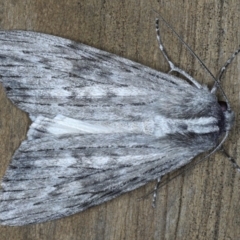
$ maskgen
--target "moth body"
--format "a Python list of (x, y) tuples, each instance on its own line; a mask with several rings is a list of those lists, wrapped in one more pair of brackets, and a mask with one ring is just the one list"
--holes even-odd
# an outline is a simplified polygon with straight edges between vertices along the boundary
[(26, 138), (15, 152), (3, 180), (0, 195), (0, 223), (4, 225), (21, 225), (46, 221), (70, 215), (107, 201), (141, 186), (189, 163), (196, 155), (216, 147), (224, 132), (231, 128), (233, 112), (228, 109), (223, 110), (214, 94), (204, 86), (191, 84), (180, 78), (157, 71), (137, 63), (97, 49), (62, 38), (34, 32), (16, 31), (0, 31), (0, 70), (1, 82), (5, 88), (7, 95), (15, 105), (28, 113), (32, 121)]

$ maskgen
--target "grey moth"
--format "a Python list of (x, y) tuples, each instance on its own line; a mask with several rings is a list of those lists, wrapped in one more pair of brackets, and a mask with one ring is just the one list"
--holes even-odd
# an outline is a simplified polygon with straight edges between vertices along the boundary
[(170, 74), (163, 73), (124, 58), (91, 47), (58, 37), (40, 33), (24, 31), (0, 31), (0, 81), (3, 85), (10, 100), (17, 106), (28, 113), (32, 122), (26, 137), (14, 154), (2, 182), (0, 193), (0, 225), (22, 225), (47, 221), (77, 213), (95, 205), (100, 204), (139, 187), (187, 164), (197, 155), (215, 148), (222, 143), (231, 127), (234, 115), (228, 104), (224, 108), (218, 101), (215, 95), (217, 85), (211, 90), (200, 84), (185, 72), (177, 67), (168, 59), (158, 34), (160, 48), (168, 61), (172, 71), (176, 71), (188, 78), (188, 81)]

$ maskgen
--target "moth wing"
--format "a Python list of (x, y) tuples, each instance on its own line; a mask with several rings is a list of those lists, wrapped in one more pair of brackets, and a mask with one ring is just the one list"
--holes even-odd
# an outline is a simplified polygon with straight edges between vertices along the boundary
[[(19, 31), (1, 31), (0, 36), (0, 76), (8, 96), (17, 106), (28, 113), (33, 122), (30, 127), (27, 138), (20, 146), (16, 152), (3, 180), (0, 195), (0, 223), (7, 225), (22, 225), (50, 220), (70, 215), (111, 199), (123, 193), (137, 188), (187, 163), (196, 155), (210, 147), (209, 139), (202, 137), (200, 142), (196, 142), (197, 148), (193, 148), (193, 138), (183, 134), (170, 135), (166, 133), (167, 126), (165, 118), (183, 118), (191, 106), (196, 113), (205, 114), (207, 104), (198, 106), (198, 102), (191, 100), (197, 98), (208, 103), (213, 101), (208, 91), (196, 89), (180, 79), (151, 69), (126, 59), (68, 40), (44, 34)], [(185, 104), (179, 103), (179, 98), (188, 100)]]
[[(50, 35), (25, 31), (0, 31), (0, 69), (1, 81), (5, 88), (8, 96), (19, 108), (29, 113), (31, 118), (41, 115), (50, 117), (54, 117), (59, 114), (70, 117), (80, 119), (95, 119), (99, 120), (107, 118), (111, 120), (118, 119), (132, 120), (139, 117), (139, 113), (145, 105), (151, 104), (160, 105), (168, 104), (168, 106), (178, 104), (181, 111), (181, 105), (179, 101), (181, 94), (185, 95), (188, 94), (190, 99), (197, 95), (197, 89), (192, 87), (188, 90), (190, 85), (181, 79), (156, 71), (150, 68), (129, 60), (95, 48), (73, 42), (73, 41)], [(173, 97), (177, 93), (179, 98), (173, 99)], [(177, 91), (176, 88), (181, 88), (183, 91)]]
[[(57, 116), (54, 120), (38, 117), (30, 127), (28, 135), (28, 140), (23, 141), (19, 148), (15, 153), (2, 182), (2, 189), (0, 193), (0, 223), (4, 225), (21, 225), (46, 221), (73, 214), (95, 205), (99, 204), (112, 199), (121, 194), (135, 189), (160, 176), (170, 171), (179, 167), (189, 161), (195, 153), (187, 152), (183, 152), (183, 148), (175, 148), (169, 145), (168, 139), (159, 142), (155, 137), (149, 135), (139, 134), (118, 133), (100, 134), (72, 134), (73, 127), (71, 119), (62, 120), (63, 116)], [(49, 131), (54, 132), (59, 128), (62, 130), (60, 135), (49, 133)], [(167, 157), (167, 152), (170, 147), (171, 158)], [(182, 157), (178, 152), (185, 153)], [(76, 132), (80, 131), (78, 126)], [(81, 121), (78, 125), (82, 125)]]

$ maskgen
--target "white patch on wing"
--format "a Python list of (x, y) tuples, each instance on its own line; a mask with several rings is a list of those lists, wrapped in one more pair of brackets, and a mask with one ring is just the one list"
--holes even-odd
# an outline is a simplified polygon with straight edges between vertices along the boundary
[(153, 121), (136, 122), (124, 121), (84, 121), (78, 120), (71, 118), (66, 117), (62, 115), (57, 115), (54, 119), (50, 119), (42, 116), (38, 116), (34, 121), (30, 127), (28, 134), (30, 140), (34, 135), (34, 131), (40, 131), (44, 133), (49, 133), (56, 136), (60, 136), (66, 134), (100, 134), (123, 133), (129, 133), (142, 134), (140, 133), (149, 134), (153, 134), (154, 124), (153, 126)]

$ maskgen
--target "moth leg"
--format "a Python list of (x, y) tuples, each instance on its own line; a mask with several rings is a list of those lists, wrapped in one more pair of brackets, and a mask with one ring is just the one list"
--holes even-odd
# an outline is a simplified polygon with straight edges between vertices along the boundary
[(239, 47), (225, 63), (223, 66), (220, 70), (217, 80), (211, 90), (211, 93), (215, 93), (218, 87), (218, 83), (219, 85), (221, 81), (221, 79), (224, 73), (228, 67), (238, 54), (240, 52), (240, 48)]
[(173, 62), (169, 59), (166, 51), (162, 42), (160, 34), (159, 23), (159, 19), (156, 19), (156, 27), (157, 39), (159, 44), (159, 48), (162, 53), (164, 57), (167, 61), (169, 65), (170, 69), (171, 70), (167, 73), (175, 72), (174, 71), (179, 73), (184, 76), (198, 88), (202, 88), (201, 84), (200, 84), (191, 76), (188, 73), (181, 69), (175, 66)]
[(155, 208), (156, 206), (156, 202), (157, 192), (161, 179), (161, 177), (158, 177), (157, 180), (157, 182), (154, 188), (153, 195), (152, 203), (152, 207)]
[(229, 155), (223, 147), (221, 147), (220, 151), (225, 155), (232, 164), (234, 168), (236, 168), (240, 173), (240, 167), (236, 162), (234, 158)]

